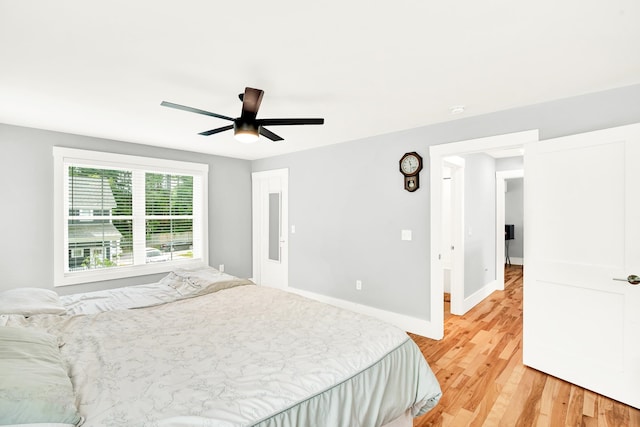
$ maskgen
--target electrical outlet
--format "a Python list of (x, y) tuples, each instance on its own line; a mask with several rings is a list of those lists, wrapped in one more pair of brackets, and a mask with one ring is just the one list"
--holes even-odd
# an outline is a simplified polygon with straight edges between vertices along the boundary
[(362, 290), (362, 281), (360, 280), (356, 280), (356, 290)]
[(217, 269), (221, 272), (224, 272), (224, 268), (225, 268), (224, 264), (220, 264), (219, 267), (219, 269)]

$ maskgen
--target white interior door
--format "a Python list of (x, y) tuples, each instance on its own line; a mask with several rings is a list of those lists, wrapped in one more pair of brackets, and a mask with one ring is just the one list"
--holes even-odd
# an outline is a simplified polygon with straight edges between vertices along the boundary
[(464, 271), (465, 260), (464, 235), (465, 220), (464, 216), (465, 168), (465, 160), (458, 156), (450, 156), (443, 159), (443, 168), (449, 169), (450, 184), (449, 188), (450, 192), (449, 198), (450, 210), (450, 232), (449, 241), (445, 244), (444, 240), (442, 249), (444, 262), (447, 263), (450, 269), (450, 313), (457, 315), (463, 315), (466, 311), (464, 307), (464, 282), (465, 278)]
[(253, 278), (258, 284), (285, 289), (288, 285), (288, 168), (269, 171), (252, 173), (253, 227)]
[[(452, 182), (451, 173), (451, 168), (445, 164), (442, 169), (443, 173), (442, 180), (442, 255), (442, 262), (444, 270), (451, 270), (453, 238), (452, 237), (452, 213), (451, 186)], [(451, 291), (450, 283), (445, 277), (444, 286), (444, 293), (450, 293)]]
[(525, 252), (527, 260), (524, 282), (524, 364), (635, 407), (640, 408), (640, 286), (627, 283), (626, 277), (640, 273), (640, 125), (631, 125), (535, 143), (525, 145), (525, 161), (527, 172), (525, 183)]

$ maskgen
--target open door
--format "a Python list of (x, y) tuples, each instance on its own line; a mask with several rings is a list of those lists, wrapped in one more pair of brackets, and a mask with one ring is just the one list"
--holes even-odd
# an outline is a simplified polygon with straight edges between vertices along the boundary
[(640, 285), (636, 284), (633, 275), (640, 275), (640, 131), (640, 125), (632, 125), (533, 143), (525, 145), (525, 160), (527, 176), (525, 183), (525, 255), (527, 259), (524, 282), (524, 364), (640, 409)]
[[(449, 192), (449, 237), (443, 241), (442, 252), (443, 264), (449, 268), (450, 298), (450, 312), (455, 315), (463, 315), (466, 311), (464, 303), (464, 273), (465, 259), (464, 236), (465, 219), (464, 214), (464, 195), (465, 177), (464, 173), (465, 161), (461, 156), (450, 156), (443, 159), (443, 169), (449, 169)], [(445, 219), (443, 214), (443, 234), (445, 230), (444, 223)], [(444, 183), (443, 185), (443, 196), (444, 194)]]

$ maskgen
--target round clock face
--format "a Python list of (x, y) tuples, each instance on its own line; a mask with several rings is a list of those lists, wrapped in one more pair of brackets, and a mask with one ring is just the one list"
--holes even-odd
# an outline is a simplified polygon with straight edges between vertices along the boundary
[(407, 174), (411, 174), (413, 173), (418, 169), (419, 165), (419, 161), (417, 157), (413, 155), (405, 156), (401, 163), (401, 168), (403, 173)]

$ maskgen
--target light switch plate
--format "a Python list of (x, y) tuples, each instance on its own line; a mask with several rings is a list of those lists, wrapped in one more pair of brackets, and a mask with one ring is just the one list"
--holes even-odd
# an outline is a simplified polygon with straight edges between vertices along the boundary
[(401, 240), (410, 241), (412, 240), (412, 230), (401, 230)]

